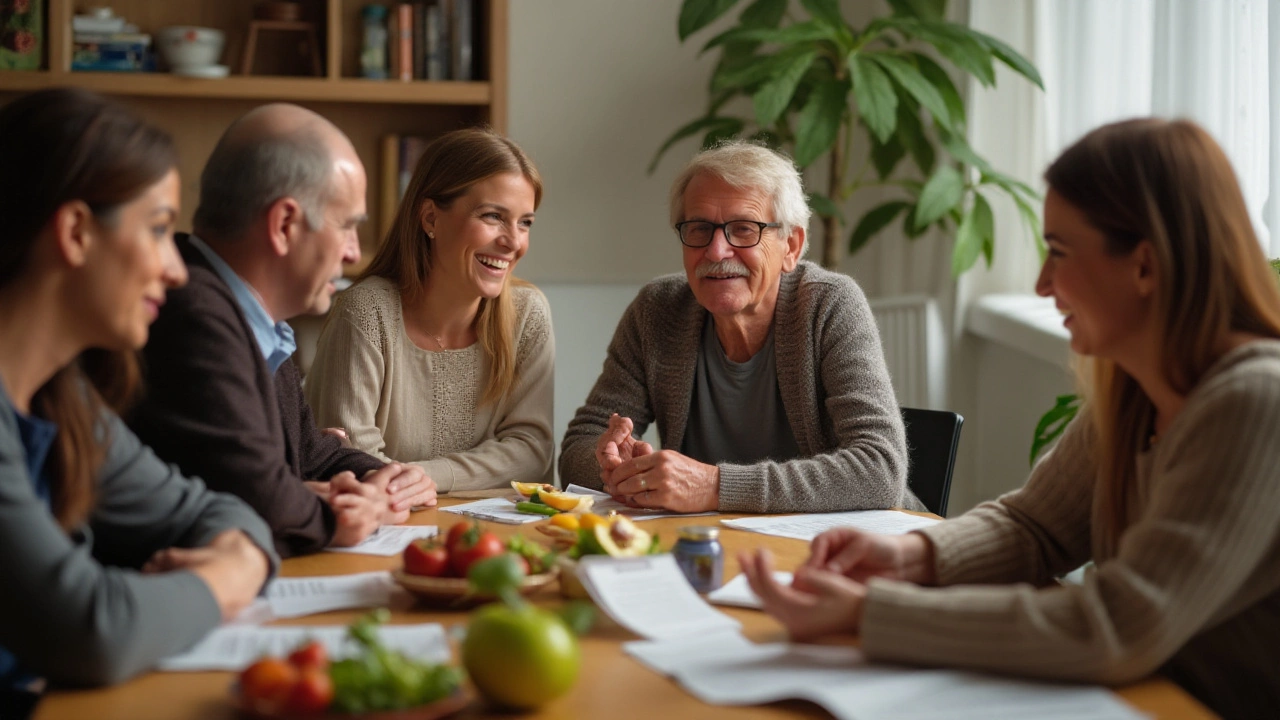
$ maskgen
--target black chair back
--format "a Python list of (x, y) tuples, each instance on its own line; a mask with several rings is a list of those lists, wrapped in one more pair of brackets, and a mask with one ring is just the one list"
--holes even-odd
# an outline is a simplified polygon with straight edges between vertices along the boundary
[(905, 427), (909, 461), (908, 476), (908, 487), (925, 505), (933, 513), (945, 517), (949, 498), (950, 488), (963, 420), (962, 416), (954, 412), (901, 407)]

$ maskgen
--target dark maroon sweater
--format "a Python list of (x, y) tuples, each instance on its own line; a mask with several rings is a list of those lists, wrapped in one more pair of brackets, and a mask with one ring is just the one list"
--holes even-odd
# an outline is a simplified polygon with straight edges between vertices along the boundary
[(250, 327), (231, 292), (200, 251), (180, 236), (177, 243), (191, 275), (186, 287), (170, 291), (143, 352), (146, 395), (129, 417), (130, 428), (165, 461), (177, 464), (184, 474), (202, 478), (211, 489), (233, 493), (248, 502), (271, 525), (278, 554), (287, 557), (319, 551), (330, 542), (336, 524), (330, 507), (303, 484), (303, 480), (324, 479), (348, 469), (358, 477), (385, 464), (366, 453), (343, 447), (338, 439), (321, 433), (303, 396), (299, 372), (291, 359), (283, 363), (273, 378)]

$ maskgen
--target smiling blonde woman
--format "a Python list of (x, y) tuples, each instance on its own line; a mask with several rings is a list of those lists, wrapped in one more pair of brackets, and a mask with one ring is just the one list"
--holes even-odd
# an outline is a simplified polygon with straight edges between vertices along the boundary
[(554, 350), (549, 306), (539, 290), (513, 276), (516, 266), (528, 249), (530, 232), (542, 192), (541, 176), (516, 144), (487, 129), (453, 131), (433, 141), (420, 159), (387, 239), (355, 287), (341, 294), (321, 334), (306, 385), (307, 398), (321, 424), (344, 428), (353, 446), (385, 459), (418, 464), (435, 482), (440, 492), (505, 486), (509, 481), (551, 482), (553, 450), (552, 429)]

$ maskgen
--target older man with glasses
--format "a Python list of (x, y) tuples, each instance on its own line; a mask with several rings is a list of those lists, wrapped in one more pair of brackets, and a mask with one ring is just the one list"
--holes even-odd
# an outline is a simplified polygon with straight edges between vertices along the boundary
[[(763, 147), (737, 141), (699, 153), (677, 178), (671, 193), (671, 218), (682, 245), (685, 274), (660, 277), (647, 285), (627, 309), (609, 347), (602, 374), (566, 432), (559, 461), (561, 481), (599, 488), (632, 505), (682, 512), (812, 512), (896, 507), (923, 508), (907, 489), (904, 429), (883, 357), (878, 332), (863, 293), (852, 279), (803, 261), (809, 212), (798, 170), (788, 158)], [(658, 451), (636, 437), (656, 420), (663, 449)]]

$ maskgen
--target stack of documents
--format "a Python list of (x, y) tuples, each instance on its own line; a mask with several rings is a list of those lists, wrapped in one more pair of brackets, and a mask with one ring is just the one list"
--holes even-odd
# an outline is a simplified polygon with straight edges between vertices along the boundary
[(381, 527), (359, 544), (349, 547), (327, 547), (325, 551), (344, 553), (366, 554), (390, 557), (400, 554), (414, 540), (434, 537), (438, 532), (438, 526), (386, 525)]
[[(317, 640), (324, 645), (331, 658), (340, 659), (356, 655), (357, 647), (347, 636), (347, 628), (343, 626), (303, 626), (263, 627), (236, 625), (217, 628), (188, 651), (160, 661), (158, 670), (184, 671), (239, 670), (265, 655), (284, 656), (306, 641)], [(381, 626), (376, 629), (386, 648), (398, 651), (410, 658), (428, 663), (443, 663), (450, 660), (451, 654), (444, 628), (438, 624)]]
[(739, 622), (711, 607), (693, 590), (670, 553), (633, 558), (615, 558), (607, 556), (585, 556), (579, 560), (578, 576), (599, 608), (620, 624), (638, 635), (653, 639), (684, 637), (704, 633), (725, 632), (736, 633), (741, 627)]
[(546, 520), (548, 516), (523, 513), (517, 511), (513, 500), (503, 497), (485, 499), (463, 504), (439, 508), (443, 512), (458, 514), (478, 519), (507, 524), (523, 524)]
[(624, 651), (657, 672), (670, 676), (701, 701), (719, 705), (751, 705), (798, 698), (818, 703), (840, 720), (994, 720), (1036, 718), (1095, 720), (1137, 720), (1144, 717), (1103, 688), (1040, 683), (948, 670), (927, 670), (868, 664), (858, 648), (777, 643), (757, 645), (732, 632), (657, 641), (638, 641), (625, 644)]
[(892, 510), (875, 510), (768, 517), (753, 517), (720, 521), (725, 526), (764, 534), (810, 541), (822, 532), (839, 527), (852, 527), (868, 532), (884, 534), (903, 534), (941, 522), (940, 520)]
[(293, 578), (277, 578), (268, 583), (263, 597), (259, 598), (229, 624), (238, 625), (259, 625), (279, 618), (291, 618), (337, 610), (388, 607), (400, 602), (410, 603), (411, 599), (407, 592), (396, 584), (388, 571), (378, 571), (346, 575)]

